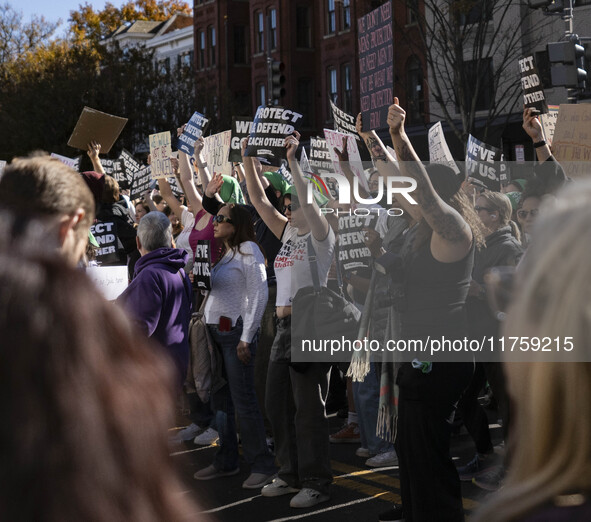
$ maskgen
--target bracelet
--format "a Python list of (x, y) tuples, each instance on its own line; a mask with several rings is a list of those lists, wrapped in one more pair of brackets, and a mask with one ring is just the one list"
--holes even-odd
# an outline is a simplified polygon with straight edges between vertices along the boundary
[(534, 148), (538, 148), (542, 147), (546, 145), (546, 141), (545, 140), (541, 140), (541, 141), (534, 143), (533, 146)]

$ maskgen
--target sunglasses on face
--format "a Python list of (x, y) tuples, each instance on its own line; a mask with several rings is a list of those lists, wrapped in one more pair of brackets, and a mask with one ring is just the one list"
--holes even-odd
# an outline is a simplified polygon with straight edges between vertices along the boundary
[(292, 212), (299, 209), (300, 208), (296, 205), (292, 203), (293, 204), (289, 204), (283, 207), (283, 212), (289, 211)]
[(219, 223), (217, 224), (226, 223), (233, 224), (233, 222), (231, 218), (221, 215), (217, 215), (212, 218), (213, 223)]
[(476, 212), (481, 212), (479, 211), (484, 210), (490, 213), (490, 212), (494, 212), (494, 209), (493, 209), (486, 207), (478, 206), (473, 207), (475, 208)]
[(539, 212), (539, 209), (533, 209), (529, 211), (525, 210), (520, 210), (517, 212), (517, 216), (521, 219), (527, 219), (528, 215), (532, 214), (531, 215), (532, 219), (533, 218), (537, 216)]

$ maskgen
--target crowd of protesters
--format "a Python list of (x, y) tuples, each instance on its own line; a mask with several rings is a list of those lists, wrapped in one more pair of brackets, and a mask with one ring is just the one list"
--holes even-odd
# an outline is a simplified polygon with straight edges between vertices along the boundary
[[(363, 236), (374, 261), (366, 269), (344, 273), (339, 261), (340, 239), (347, 231), (335, 213), (356, 210), (361, 204), (341, 205), (327, 194), (308, 197), (308, 180), (295, 156), (300, 146), (298, 133), (285, 137), (285, 154), (293, 185), (260, 158), (246, 156), (246, 139), (232, 177), (210, 172), (203, 154), (204, 138), (197, 139), (193, 158), (181, 151), (171, 164), (184, 196), (176, 198), (167, 179), (133, 202), (101, 168), (99, 143), (89, 143), (88, 154), (95, 170), (81, 174), (42, 153), (12, 160), (0, 179), (0, 334), (0, 403), (5, 427), (0, 428), (0, 520), (195, 520), (199, 509), (179, 494), (181, 487), (167, 458), (167, 444), (219, 444), (212, 464), (194, 474), (196, 480), (222, 479), (240, 473), (237, 418), (243, 458), (251, 468), (242, 488), (260, 490), (263, 497), (288, 496), (291, 508), (307, 508), (330, 500), (330, 443), (353, 443), (368, 467), (398, 466), (402, 502), (380, 516), (380, 520), (464, 521), (460, 481), (465, 480), (497, 493), (475, 516), (480, 520), (582, 520), (591, 518), (591, 389), (590, 363), (531, 363), (355, 360), (348, 365), (292, 361), (293, 300), (303, 289), (317, 285), (341, 289), (368, 321), (367, 336), (383, 342), (391, 336), (407, 340), (499, 338), (503, 335), (550, 337), (574, 336), (578, 349), (586, 352), (590, 325), (589, 293), (591, 185), (568, 180), (544, 140), (539, 119), (526, 108), (523, 127), (535, 146), (537, 165), (526, 179), (513, 179), (498, 192), (487, 189), (478, 179), (460, 177), (449, 166), (421, 163), (404, 129), (406, 113), (395, 98), (387, 117), (395, 158), (375, 132), (356, 127), (373, 160), (362, 196), (375, 196), (383, 181), (401, 175), (415, 183), (414, 206), (404, 197), (395, 198), (403, 216), (382, 214)], [(117, 257), (107, 264), (127, 266), (130, 284), (115, 303), (105, 302), (80, 270), (93, 263), (96, 242), (88, 229), (95, 219), (117, 223)], [(194, 392), (195, 356), (190, 345), (189, 321), (198, 310), (220, 374), (204, 396)], [(475, 457), (456, 466), (449, 455), (454, 414), (458, 415), (474, 441)], [(479, 396), (489, 387), (498, 408), (504, 443), (495, 449)], [(167, 441), (166, 428), (172, 426), (172, 396), (188, 404), (191, 423)], [(193, 273), (199, 248), (205, 241), (208, 245), (210, 290), (201, 290)], [(326, 408), (327, 395), (348, 408), (342, 430), (330, 435)], [(511, 302), (500, 296), (499, 281), (516, 274)], [(353, 180), (345, 143), (337, 152), (344, 175)], [(133, 423), (143, 426), (143, 444), (130, 443)], [(37, 482), (34, 495), (23, 502), (22, 490)]]

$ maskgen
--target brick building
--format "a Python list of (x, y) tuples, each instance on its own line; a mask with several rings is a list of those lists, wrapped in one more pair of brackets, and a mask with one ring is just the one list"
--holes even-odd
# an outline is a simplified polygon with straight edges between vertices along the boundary
[[(280, 100), (280, 104), (305, 114), (302, 131), (305, 137), (321, 133), (324, 126), (332, 126), (329, 103), (329, 96), (340, 107), (351, 114), (359, 112), (359, 78), (357, 44), (357, 19), (382, 4), (382, 0), (194, 0), (195, 73), (198, 107), (211, 116), (217, 131), (229, 128), (232, 114), (252, 115), (257, 107), (267, 100), (267, 53), (274, 60), (285, 63), (285, 94)], [(422, 123), (426, 102), (423, 60), (402, 40), (401, 31), (394, 30), (395, 93), (405, 107), (409, 107), (409, 122)], [(406, 37), (412, 36), (414, 22), (404, 2), (393, 1), (395, 25), (402, 23)]]

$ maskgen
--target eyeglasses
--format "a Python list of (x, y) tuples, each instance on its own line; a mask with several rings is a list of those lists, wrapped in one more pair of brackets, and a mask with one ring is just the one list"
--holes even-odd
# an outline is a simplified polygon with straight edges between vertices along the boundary
[(490, 212), (494, 212), (494, 209), (493, 209), (486, 207), (478, 206), (473, 207), (475, 208), (476, 212), (481, 212), (479, 211), (484, 210), (490, 213)]
[(213, 223), (226, 223), (233, 224), (233, 222), (231, 218), (221, 215), (217, 215), (212, 218)]
[(291, 212), (299, 209), (300, 207), (292, 203), (293, 204), (289, 204), (283, 207), (283, 212), (289, 211)]
[(539, 211), (539, 209), (533, 209), (529, 211), (525, 210), (520, 210), (517, 212), (517, 216), (521, 219), (527, 219), (528, 215), (532, 214), (531, 215), (531, 217), (534, 218), (538, 215)]

